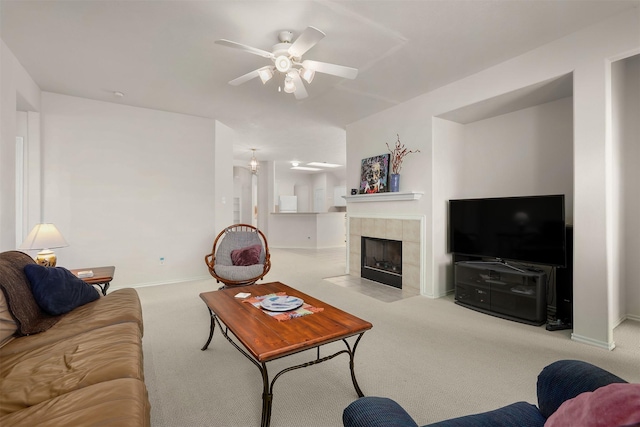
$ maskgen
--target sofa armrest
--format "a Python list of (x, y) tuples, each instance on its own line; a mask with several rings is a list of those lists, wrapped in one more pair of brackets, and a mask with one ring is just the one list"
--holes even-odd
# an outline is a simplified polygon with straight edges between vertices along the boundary
[(583, 361), (571, 360), (560, 360), (545, 367), (538, 377), (537, 386), (538, 405), (541, 413), (546, 418), (553, 414), (563, 402), (573, 398), (584, 392), (590, 392), (612, 383), (626, 383), (626, 381), (603, 369)]
[(416, 423), (406, 411), (397, 403), (391, 399), (379, 397), (363, 397), (351, 403), (343, 412), (343, 423), (344, 427), (419, 427)]

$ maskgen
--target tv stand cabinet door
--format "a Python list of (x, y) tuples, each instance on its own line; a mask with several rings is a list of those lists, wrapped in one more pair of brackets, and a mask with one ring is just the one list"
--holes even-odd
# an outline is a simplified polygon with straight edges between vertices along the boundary
[(454, 272), (455, 288), (455, 299), (462, 304), (479, 308), (486, 312), (501, 317), (530, 324), (539, 325), (545, 323), (547, 314), (546, 295), (546, 274), (529, 272), (522, 273), (499, 266), (494, 266), (472, 263), (459, 262), (455, 264)]
[(543, 273), (532, 273), (504, 272), (500, 274), (500, 282), (505, 283), (501, 285), (492, 286), (491, 297), (491, 309), (492, 311), (514, 317), (537, 324), (543, 324), (546, 320), (546, 275)]
[(465, 266), (456, 264), (454, 271), (455, 281), (455, 300), (465, 305), (469, 305), (490, 311), (491, 304), (490, 295), (490, 286), (482, 277), (482, 270), (470, 268), (466, 268)]

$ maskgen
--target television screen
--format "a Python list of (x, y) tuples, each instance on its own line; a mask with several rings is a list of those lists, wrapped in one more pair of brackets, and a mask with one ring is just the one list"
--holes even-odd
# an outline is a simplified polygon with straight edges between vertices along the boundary
[(563, 195), (449, 200), (449, 252), (457, 254), (517, 261), (556, 266), (565, 266), (565, 227), (564, 196)]

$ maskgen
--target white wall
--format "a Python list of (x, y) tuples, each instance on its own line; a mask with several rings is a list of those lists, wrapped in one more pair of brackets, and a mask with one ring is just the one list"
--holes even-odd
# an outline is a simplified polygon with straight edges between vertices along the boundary
[(279, 196), (295, 196), (295, 187), (297, 183), (301, 181), (308, 182), (308, 175), (302, 175), (293, 171), (278, 171), (278, 172), (275, 178), (276, 193), (279, 199)]
[(275, 181), (277, 200), (279, 200), (279, 196), (297, 196), (297, 212), (310, 212), (312, 206), (311, 204), (310, 193), (312, 186), (312, 175), (307, 174), (294, 171), (286, 171), (278, 170), (278, 171), (275, 177)]
[[(325, 193), (324, 212), (332, 211), (336, 204), (335, 196), (335, 192), (337, 187), (341, 187), (343, 189), (340, 191), (345, 191), (342, 195), (346, 194), (345, 185), (345, 181), (337, 176), (332, 172), (328, 171), (323, 173), (324, 177), (324, 182), (321, 183), (324, 185)], [(341, 202), (344, 203), (344, 199), (341, 199)]]
[(275, 188), (276, 196), (292, 196), (294, 195), (298, 197), (298, 212), (314, 212), (314, 198), (316, 190), (324, 190), (324, 198), (321, 208), (318, 212), (328, 212), (334, 205), (333, 195), (334, 187), (344, 184), (344, 180), (340, 181), (336, 175), (330, 172), (319, 172), (311, 174), (292, 171), (283, 171), (279, 170), (275, 179)]
[(234, 198), (240, 198), (240, 223), (247, 224), (252, 224), (252, 215), (253, 210), (252, 201), (252, 174), (250, 170), (242, 167), (233, 167), (234, 179)]
[(296, 181), (293, 194), (297, 197), (297, 212), (313, 212), (313, 204), (312, 191), (313, 187), (311, 182), (309, 178), (304, 181)]
[(625, 118), (625, 153), (623, 157), (625, 173), (623, 177), (625, 188), (625, 215), (624, 219), (625, 241), (623, 252), (625, 256), (625, 266), (624, 275), (626, 286), (626, 291), (624, 300), (627, 316), (636, 320), (640, 321), (640, 261), (640, 204), (640, 153), (640, 104), (640, 55), (636, 55), (626, 64), (625, 79), (627, 86), (626, 92), (628, 95), (624, 106)]
[(257, 198), (257, 206), (258, 212), (257, 219), (258, 227), (269, 239), (270, 226), (269, 228), (270, 217), (270, 213), (274, 212), (277, 201), (275, 185), (275, 163), (272, 161), (264, 161), (260, 163), (259, 173), (257, 181), (258, 185)]
[(619, 239), (611, 245), (611, 255), (613, 262), (612, 279), (625, 283), (625, 287), (612, 289), (612, 308), (610, 319), (614, 325), (629, 317), (640, 320), (640, 254), (640, 184), (640, 168), (640, 120), (640, 53), (632, 57), (612, 63), (612, 104), (613, 110), (612, 143), (612, 160), (622, 166), (618, 169), (612, 169), (611, 190), (612, 202), (616, 208), (611, 218), (613, 231)]
[[(232, 178), (231, 169), (225, 180), (230, 193), (215, 193), (216, 169), (221, 162), (232, 166), (231, 156), (224, 151), (216, 151), (215, 147), (229, 131), (213, 120), (54, 94), (44, 92), (42, 96), (44, 207), (44, 220), (56, 224), (71, 246), (57, 250), (59, 264), (71, 268), (114, 265), (116, 269), (113, 285), (119, 287), (209, 277), (203, 258), (210, 250), (218, 228), (215, 224), (231, 214), (233, 189), (229, 182)], [(227, 197), (229, 202), (221, 207), (221, 197)], [(165, 257), (165, 265), (160, 266), (159, 257)]]
[(318, 173), (313, 175), (312, 176), (313, 187), (312, 194), (312, 212), (327, 212), (328, 209), (327, 204), (327, 173)]
[[(613, 237), (608, 246), (608, 255), (611, 260), (611, 267), (608, 271), (609, 282), (618, 282), (624, 279), (625, 258), (624, 253), (624, 219), (623, 182), (624, 168), (608, 168), (608, 186), (607, 190), (609, 202), (613, 208), (612, 214), (607, 217), (610, 232)], [(611, 64), (612, 112), (612, 143), (608, 148), (608, 154), (611, 158), (611, 163), (622, 164), (624, 152), (624, 126), (625, 118), (624, 114), (625, 94), (625, 61), (618, 61)], [(624, 288), (620, 287), (610, 288), (610, 303), (609, 322), (616, 325), (624, 315)]]
[(458, 188), (452, 190), (459, 197), (467, 198), (476, 197), (498, 197), (518, 195), (566, 194), (566, 209), (568, 223), (572, 224), (573, 202), (573, 100), (571, 97), (468, 124), (463, 127), (464, 147), (461, 158), (455, 160), (455, 166), (461, 175)]
[(448, 253), (448, 242), (447, 238), (448, 228), (448, 206), (447, 199), (464, 198), (465, 189), (463, 184), (464, 170), (458, 167), (450, 167), (466, 157), (465, 151), (469, 145), (465, 139), (465, 125), (450, 121), (437, 118), (433, 118), (433, 140), (441, 142), (433, 145), (433, 157), (441, 160), (433, 166), (433, 199), (441, 202), (433, 205), (433, 210), (437, 212), (434, 216), (433, 231), (434, 235), (431, 244), (427, 246), (430, 256), (434, 257), (433, 265), (438, 269), (437, 277), (441, 278), (439, 282), (430, 281), (427, 285), (429, 297), (443, 296), (451, 289), (453, 282), (453, 266), (451, 257)]
[(273, 213), (269, 215), (269, 230), (268, 243), (271, 248), (301, 248), (314, 249), (344, 247), (345, 243), (346, 225), (345, 214), (337, 212), (327, 212), (323, 213)]
[[(52, 94), (41, 91), (4, 43), (0, 44), (0, 252), (16, 248), (15, 216), (15, 137), (26, 133), (26, 163), (28, 174), (25, 178), (26, 230), (43, 221), (55, 222), (71, 246), (57, 250), (60, 265), (72, 268), (114, 264), (117, 268), (113, 288), (209, 277), (202, 258), (210, 249), (218, 228), (228, 224), (233, 219), (232, 152), (235, 132), (223, 124), (212, 120)], [(158, 265), (161, 255), (167, 260), (164, 266)]]
[(333, 213), (319, 214), (316, 216), (317, 220), (317, 247), (320, 248), (344, 247), (346, 242), (346, 213)]
[(347, 187), (357, 186), (361, 158), (385, 152), (385, 141), (394, 141), (396, 132), (408, 148), (418, 148), (422, 152), (411, 156), (402, 171), (401, 191), (422, 191), (426, 194), (419, 201), (392, 203), (349, 203), (349, 214), (394, 212), (425, 215), (427, 226), (425, 238), (431, 243), (425, 259), (429, 285), (438, 290), (445, 286), (447, 277), (435, 262), (447, 254), (443, 252), (442, 237), (446, 231), (441, 228), (446, 221), (445, 200), (442, 193), (433, 186), (442, 182), (441, 174), (453, 165), (449, 157), (443, 156), (434, 138), (433, 117), (506, 93), (573, 72), (573, 135), (574, 241), (575, 245), (574, 264), (574, 290), (574, 339), (607, 348), (613, 348), (612, 325), (609, 318), (610, 288), (621, 287), (621, 283), (611, 283), (607, 274), (611, 261), (605, 248), (610, 237), (606, 220), (610, 207), (607, 203), (606, 168), (616, 167), (605, 154), (605, 147), (612, 142), (606, 128), (610, 125), (610, 100), (607, 96), (609, 82), (606, 63), (610, 59), (640, 48), (640, 24), (638, 15), (625, 13), (546, 45), (520, 56), (350, 125), (347, 129)]
[[(224, 228), (233, 224), (233, 148), (236, 138), (236, 131), (216, 120), (214, 124), (214, 138), (210, 139), (204, 134), (196, 134), (197, 141), (193, 144), (188, 144), (189, 154), (188, 158), (192, 159), (198, 157), (199, 161), (195, 164), (195, 169), (191, 171), (186, 163), (182, 167), (192, 172), (185, 175), (185, 179), (196, 178), (207, 169), (213, 172), (213, 180), (198, 185), (199, 189), (207, 188), (210, 190), (201, 194), (207, 198), (213, 189), (214, 212), (213, 221), (213, 229), (216, 235)], [(214, 151), (213, 159), (209, 158), (208, 151), (212, 146)], [(211, 123), (210, 119), (204, 121)], [(199, 149), (205, 149), (199, 153)], [(210, 222), (212, 217), (207, 218)], [(206, 178), (208, 174), (201, 177)], [(186, 139), (181, 141), (190, 141)], [(202, 127), (206, 128), (207, 124)]]
[[(15, 219), (16, 208), (15, 203), (16, 198), (15, 187), (15, 145), (18, 134), (17, 125), (17, 110), (37, 112), (40, 110), (40, 90), (3, 41), (0, 39), (0, 251), (13, 250), (16, 246)], [(28, 156), (30, 162), (39, 152), (40, 141), (38, 125), (32, 126), (35, 120), (31, 120), (31, 125), (27, 125), (27, 129), (32, 131), (25, 141), (26, 145), (32, 144)], [(39, 216), (40, 209), (39, 200), (39, 188), (35, 188), (39, 182), (32, 179), (39, 179), (37, 173), (26, 178), (37, 193), (34, 199), (28, 198), (26, 203), (30, 203), (28, 210), (30, 216)], [(29, 115), (32, 119), (35, 117), (33, 113)], [(32, 171), (39, 168), (31, 168)]]
[(42, 212), (42, 173), (41, 169), (42, 159), (41, 126), (41, 113), (33, 111), (26, 111), (26, 134), (24, 137), (25, 144), (24, 163), (24, 170), (25, 174), (24, 178), (23, 195), (24, 211), (22, 235), (16, 240), (22, 242), (27, 235), (32, 225), (41, 222)]

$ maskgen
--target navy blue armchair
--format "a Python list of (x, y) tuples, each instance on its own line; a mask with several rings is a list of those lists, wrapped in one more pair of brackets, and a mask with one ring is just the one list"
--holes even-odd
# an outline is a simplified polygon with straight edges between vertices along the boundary
[[(600, 387), (615, 383), (626, 383), (626, 381), (600, 368), (585, 362), (574, 360), (562, 360), (553, 363), (543, 369), (538, 377), (537, 386), (538, 407), (527, 402), (518, 402), (495, 410), (434, 423), (424, 427), (542, 427), (547, 419), (566, 401), (575, 397), (584, 392), (594, 391)], [(412, 418), (398, 403), (389, 398), (375, 397), (363, 397), (350, 404), (343, 412), (343, 423), (345, 427), (419, 427)]]

